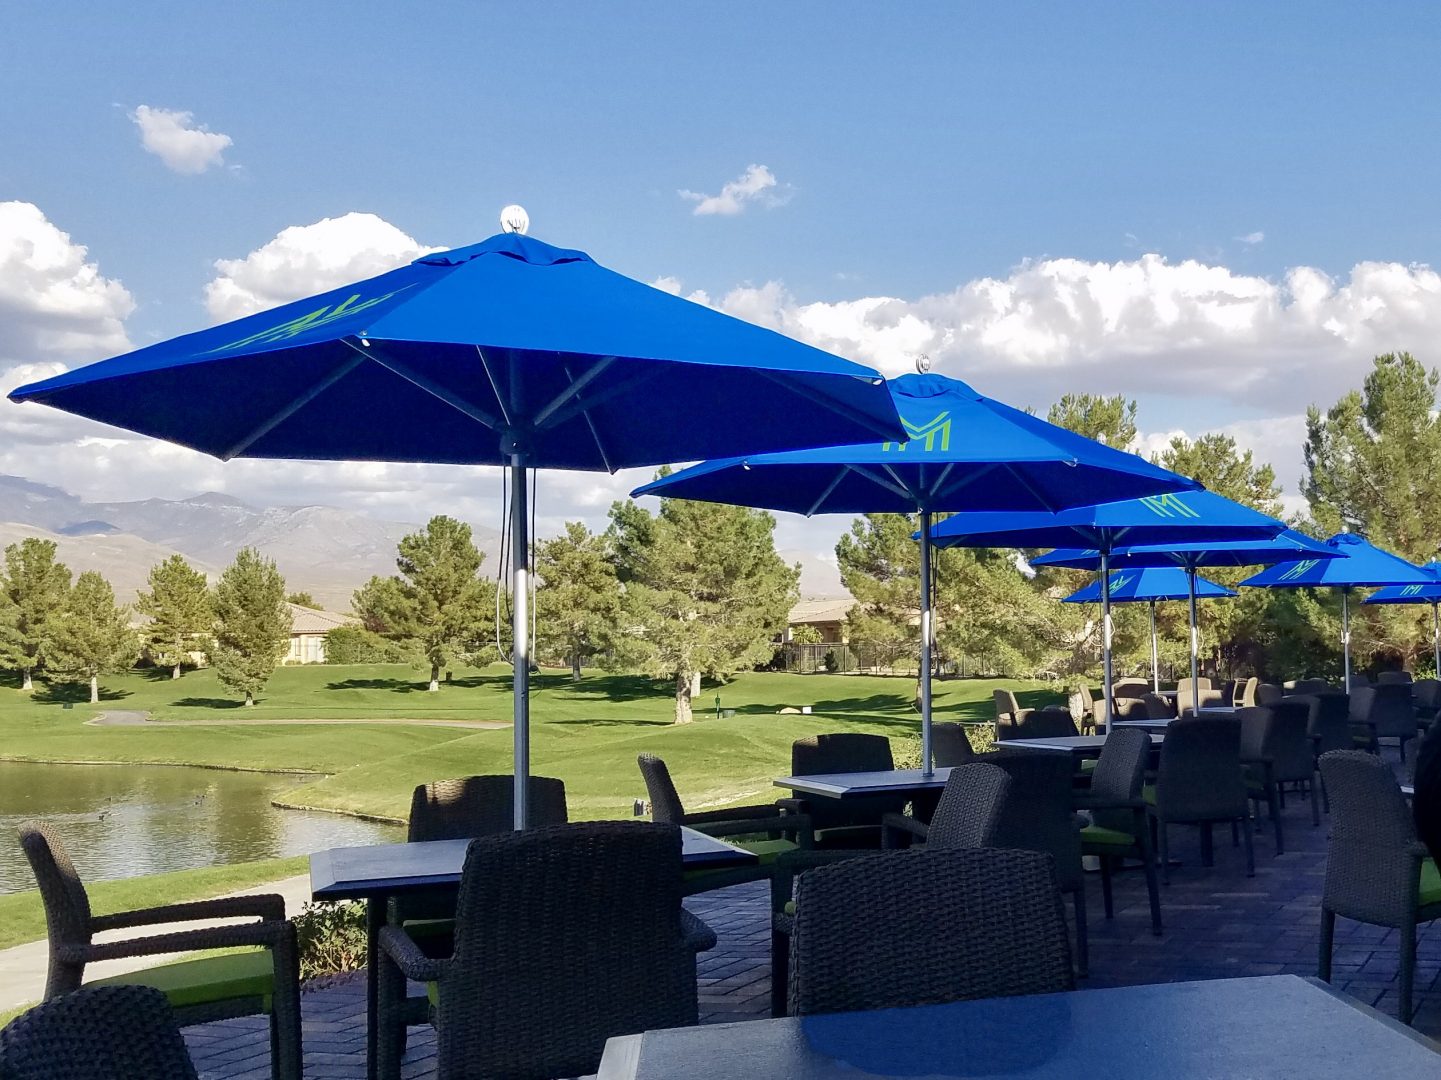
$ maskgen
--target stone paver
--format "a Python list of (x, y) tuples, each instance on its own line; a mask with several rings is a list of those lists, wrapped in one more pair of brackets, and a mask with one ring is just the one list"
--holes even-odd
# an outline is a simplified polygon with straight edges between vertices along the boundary
[[(1257, 874), (1246, 878), (1241, 850), (1232, 847), (1224, 830), (1217, 830), (1214, 868), (1200, 867), (1197, 829), (1173, 827), (1171, 853), (1183, 864), (1172, 869), (1172, 885), (1163, 888), (1164, 935), (1151, 935), (1144, 880), (1139, 870), (1122, 872), (1115, 881), (1115, 919), (1103, 917), (1098, 875), (1088, 875), (1092, 971), (1083, 988), (1282, 973), (1315, 975), (1319, 898), (1324, 868), (1326, 824), (1313, 829), (1305, 800), (1292, 798), (1285, 814), (1287, 852), (1275, 858), (1271, 830), (1264, 824), (1256, 833)], [(699, 987), (702, 1023), (762, 1018), (769, 1009), (768, 892), (759, 882), (693, 898), (686, 903), (718, 932), (718, 947), (700, 958)], [(357, 1080), (363, 1076), (364, 983), (352, 977), (304, 995), (307, 1077), (329, 1080)], [(1398, 966), (1395, 932), (1342, 921), (1337, 927), (1333, 985), (1362, 1001), (1395, 1014)], [(189, 1029), (185, 1034), (205, 1080), (243, 1080), (264, 1074), (265, 1021), (256, 1018)], [(1441, 928), (1422, 928), (1419, 941), (1416, 1028), (1441, 1038)], [(433, 1077), (434, 1043), (431, 1032), (413, 1028), (406, 1059), (406, 1080)]]

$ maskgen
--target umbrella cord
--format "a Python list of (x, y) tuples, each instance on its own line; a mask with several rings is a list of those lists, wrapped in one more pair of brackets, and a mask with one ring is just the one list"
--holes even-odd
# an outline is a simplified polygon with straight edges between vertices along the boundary
[[(501, 512), (502, 526), (497, 571), (497, 582), (493, 629), (496, 648), (503, 662), (514, 664), (514, 649), (507, 651), (504, 645), (503, 628), (511, 622), (513, 610), (508, 587), (514, 553), (511, 533), (508, 527), (511, 494), (506, 471), (501, 471)], [(533, 469), (531, 477), (530, 523), (528, 550), (522, 555), (526, 559), (528, 593), (530, 601), (530, 655), (534, 657), (537, 620), (535, 604), (536, 588), (533, 556), (535, 543), (537, 515), (535, 503), (538, 478)]]

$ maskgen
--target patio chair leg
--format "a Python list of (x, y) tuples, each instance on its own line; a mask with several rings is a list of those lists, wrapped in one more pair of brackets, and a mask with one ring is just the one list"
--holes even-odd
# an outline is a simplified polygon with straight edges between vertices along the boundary
[(1073, 894), (1073, 899), (1076, 928), (1077, 976), (1085, 979), (1088, 975), (1088, 933), (1087, 910), (1084, 879)]
[(1319, 827), (1320, 819), (1317, 788), (1319, 783), (1317, 779), (1314, 775), (1309, 783), (1309, 791), (1312, 814), (1313, 827)]
[(1168, 837), (1168, 826), (1163, 822), (1158, 822), (1158, 849), (1162, 872), (1163, 883), (1170, 885), (1169, 866)]
[(1202, 866), (1209, 867), (1214, 866), (1213, 830), (1211, 823), (1207, 822), (1200, 825), (1200, 840), (1201, 860)]
[(1246, 828), (1241, 830), (1243, 835), (1246, 861), (1247, 877), (1255, 877), (1254, 850), (1253, 835), (1248, 823)]
[(1104, 914), (1107, 919), (1113, 918), (1112, 865), (1113, 861), (1110, 856), (1102, 855), (1099, 860), (1103, 898), (1103, 904)]
[(1336, 917), (1334, 912), (1324, 907), (1322, 909), (1319, 939), (1318, 978), (1324, 982), (1330, 983), (1332, 971), (1332, 957), (1335, 921)]
[(1416, 951), (1416, 933), (1414, 922), (1400, 930), (1400, 979), (1398, 1015), (1402, 1023), (1410, 1025), (1412, 1018), (1412, 1004)]
[(1273, 826), (1276, 850), (1275, 854), (1279, 856), (1283, 851), (1283, 829), (1281, 817), (1278, 807), (1278, 784), (1273, 783), (1268, 789), (1268, 807)]
[(1328, 816), (1330, 812), (1329, 797), (1323, 776), (1320, 783), (1322, 805), (1324, 811)]
[(787, 1014), (788, 998), (789, 952), (790, 936), (772, 929), (771, 938), (772, 957), (771, 974), (771, 1016), (776, 1017), (783, 1017)]

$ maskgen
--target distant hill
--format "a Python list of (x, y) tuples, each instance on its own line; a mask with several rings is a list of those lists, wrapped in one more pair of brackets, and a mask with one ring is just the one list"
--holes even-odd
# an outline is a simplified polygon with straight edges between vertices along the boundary
[[(120, 603), (133, 604), (138, 590), (146, 587), (150, 567), (176, 553), (176, 549), (149, 542), (133, 535), (111, 532), (101, 532), (78, 535), (67, 535), (31, 525), (0, 522), (0, 549), (32, 535), (57, 543), (57, 558), (77, 575), (85, 571), (98, 571), (113, 585)], [(191, 563), (213, 579), (220, 569), (213, 564), (191, 557)]]

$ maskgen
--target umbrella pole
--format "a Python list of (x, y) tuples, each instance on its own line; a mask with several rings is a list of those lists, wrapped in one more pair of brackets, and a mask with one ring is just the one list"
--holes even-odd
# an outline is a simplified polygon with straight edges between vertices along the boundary
[(512, 521), (513, 594), (512, 611), (513, 716), (514, 829), (526, 829), (529, 767), (529, 613), (529, 546), (527, 508), (526, 460), (524, 454), (517, 452), (510, 454)]
[(1190, 667), (1193, 702), (1193, 715), (1199, 714), (1199, 666), (1198, 662), (1199, 644), (1199, 634), (1197, 622), (1196, 587), (1196, 569), (1192, 567), (1187, 569), (1188, 585), (1190, 652)]
[(929, 778), (933, 773), (932, 762), (932, 696), (931, 677), (933, 632), (931, 574), (931, 534), (932, 516), (930, 511), (920, 511), (920, 572), (921, 582), (920, 605), (920, 685), (922, 724), (922, 775)]
[(1114, 708), (1114, 701), (1112, 691), (1113, 672), (1112, 655), (1112, 624), (1110, 607), (1109, 554), (1107, 548), (1102, 548), (1100, 554), (1103, 648), (1103, 700), (1105, 708), (1105, 734), (1109, 735)]
[(1349, 588), (1342, 588), (1343, 601), (1342, 636), (1343, 652), (1343, 686), (1346, 692), (1350, 692), (1351, 666), (1349, 620)]
[(1160, 689), (1159, 682), (1159, 671), (1158, 648), (1156, 625), (1156, 602), (1153, 598), (1150, 602), (1151, 656), (1153, 675), (1153, 691), (1159, 693)]
[(1441, 679), (1441, 613), (1438, 613), (1438, 602), (1433, 599), (1433, 651), (1434, 677)]

